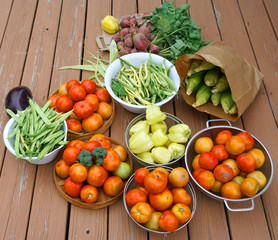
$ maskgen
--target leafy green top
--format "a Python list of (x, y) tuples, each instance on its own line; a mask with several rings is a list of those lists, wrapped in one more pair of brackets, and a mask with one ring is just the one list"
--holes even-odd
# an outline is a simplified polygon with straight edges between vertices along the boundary
[(92, 163), (92, 157), (90, 151), (84, 150), (83, 150), (79, 153), (78, 158), (78, 159), (82, 165), (83, 164), (85, 166), (90, 166)]
[(105, 157), (107, 153), (107, 152), (104, 147), (99, 147), (95, 148), (92, 152), (92, 153), (96, 158), (95, 162), (97, 166), (98, 165), (100, 165), (104, 162), (103, 161), (102, 157)]
[(173, 1), (169, 3), (165, 0), (162, 6), (152, 11), (152, 15), (144, 16), (144, 18), (151, 20), (154, 26), (151, 32), (157, 36), (151, 43), (158, 45), (162, 49), (159, 53), (159, 55), (163, 56), (174, 62), (178, 57), (184, 54), (193, 54), (201, 48), (209, 43), (204, 41), (201, 37), (201, 29), (197, 25), (190, 17), (186, 11), (190, 8), (190, 4), (184, 4), (179, 7), (181, 8), (176, 8)]

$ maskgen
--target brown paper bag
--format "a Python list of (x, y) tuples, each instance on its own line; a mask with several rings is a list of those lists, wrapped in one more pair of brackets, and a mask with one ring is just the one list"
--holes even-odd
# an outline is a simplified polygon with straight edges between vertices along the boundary
[(195, 93), (191, 94), (190, 96), (186, 95), (186, 85), (184, 81), (191, 63), (192, 59), (196, 59), (205, 60), (224, 69), (226, 77), (229, 83), (233, 98), (237, 105), (238, 109), (238, 114), (231, 115), (224, 113), (220, 105), (216, 107), (210, 102), (202, 106), (196, 107), (197, 110), (225, 119), (232, 121), (236, 121), (245, 111), (253, 101), (259, 90), (263, 77), (263, 73), (259, 72), (257, 68), (251, 64), (244, 58), (237, 53), (227, 44), (221, 41), (216, 41), (204, 47), (194, 54), (188, 55), (184, 55), (178, 58), (175, 64), (176, 68), (181, 80), (181, 89), (185, 102), (192, 106), (195, 101)]

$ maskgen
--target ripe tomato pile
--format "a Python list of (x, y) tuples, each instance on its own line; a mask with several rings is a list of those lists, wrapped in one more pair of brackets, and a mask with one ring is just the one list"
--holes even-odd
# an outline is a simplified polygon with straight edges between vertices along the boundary
[(188, 173), (183, 167), (174, 168), (169, 174), (168, 170), (162, 167), (159, 167), (150, 172), (147, 168), (141, 168), (137, 169), (134, 175), (134, 179), (138, 185), (134, 188), (128, 191), (126, 194), (125, 200), (127, 205), (130, 209), (130, 213), (133, 219), (147, 228), (156, 231), (160, 231), (164, 230), (168, 232), (173, 232), (178, 228), (180, 224), (184, 224), (191, 218), (191, 211), (190, 207), (191, 202), (191, 198), (184, 188), (189, 179)]
[(107, 90), (102, 88), (97, 88), (96, 83), (92, 80), (83, 80), (81, 83), (77, 80), (71, 80), (68, 82), (63, 84), (59, 87), (58, 94), (53, 95), (49, 97), (52, 101), (49, 107), (54, 109), (58, 112), (67, 112), (73, 109), (73, 113), (71, 114), (68, 120), (66, 120), (67, 124), (69, 130), (76, 133), (87, 132), (92, 132), (98, 129), (104, 124), (104, 120), (109, 119), (112, 114), (113, 110), (110, 104), (111, 98)]
[(195, 151), (197, 154), (193, 160), (192, 165), (194, 178), (202, 187), (215, 193), (220, 193), (222, 197), (232, 199), (239, 199), (245, 196), (252, 197), (265, 187), (267, 180), (264, 174), (258, 170), (265, 163), (265, 157), (263, 153), (260, 149), (253, 148), (254, 140), (252, 136), (247, 132), (241, 132), (233, 136), (229, 130), (223, 130), (216, 135), (215, 141), (208, 137), (202, 137), (197, 139), (195, 143)]
[(79, 197), (84, 202), (89, 203), (93, 203), (97, 201), (99, 194), (99, 188), (103, 188), (103, 192), (108, 196), (113, 197), (119, 194), (123, 190), (124, 186), (123, 180), (129, 177), (131, 172), (131, 167), (126, 161), (127, 157), (127, 153), (124, 147), (120, 145), (113, 147), (109, 138), (101, 134), (96, 134), (86, 143), (80, 140), (72, 140), (67, 146), (62, 155), (62, 159), (57, 162), (55, 166), (56, 174), (61, 178), (65, 179), (64, 186), (65, 193), (71, 197), (75, 198)]

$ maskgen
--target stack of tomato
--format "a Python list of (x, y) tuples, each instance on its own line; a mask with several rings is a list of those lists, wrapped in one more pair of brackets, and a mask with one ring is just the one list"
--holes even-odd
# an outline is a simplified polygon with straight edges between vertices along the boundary
[(103, 126), (104, 120), (109, 119), (112, 114), (113, 110), (110, 104), (111, 100), (110, 95), (106, 89), (101, 88), (97, 88), (96, 83), (92, 80), (83, 80), (81, 83), (77, 80), (71, 80), (61, 85), (58, 90), (58, 94), (55, 94), (49, 97), (52, 101), (49, 107), (54, 109), (59, 112), (67, 112), (73, 109), (73, 113), (72, 113), (67, 121), (68, 129), (76, 133), (80, 133), (84, 130), (86, 132), (92, 132)]
[(162, 231), (173, 232), (178, 228), (180, 224), (184, 224), (191, 218), (191, 211), (190, 207), (191, 201), (191, 197), (187, 192), (184, 187), (187, 183), (189, 179), (188, 172), (183, 167), (174, 168), (169, 174), (168, 170), (162, 167), (159, 167), (150, 172), (147, 168), (139, 168), (134, 175), (134, 180), (138, 185), (126, 193), (125, 200), (126, 204), (130, 209), (130, 214), (134, 220), (143, 225), (147, 228), (156, 231)]
[(193, 176), (195, 179), (202, 187), (215, 193), (220, 193), (222, 197), (232, 199), (239, 199), (244, 196), (253, 197), (259, 191), (265, 187), (267, 180), (263, 172), (257, 170), (265, 163), (265, 157), (263, 153), (260, 149), (254, 148), (254, 140), (251, 134), (247, 132), (241, 132), (235, 135), (234, 135), (228, 130), (223, 130), (216, 135), (215, 142), (215, 146), (213, 140), (209, 137), (202, 137), (197, 139), (195, 143), (195, 152), (199, 155), (196, 155), (192, 162)]
[(87, 203), (93, 203), (98, 200), (99, 190), (98, 188), (102, 188), (105, 194), (111, 197), (118, 195), (124, 189), (124, 179), (128, 178), (131, 173), (131, 169), (130, 164), (124, 161), (127, 159), (127, 153), (125, 149), (122, 145), (112, 146), (110, 139), (101, 134), (96, 134), (86, 143), (80, 140), (72, 140), (67, 146), (62, 155), (62, 159), (57, 162), (55, 166), (55, 170), (57, 175), (62, 178), (65, 179), (64, 186), (65, 193), (71, 197), (76, 198), (80, 196), (81, 200)]

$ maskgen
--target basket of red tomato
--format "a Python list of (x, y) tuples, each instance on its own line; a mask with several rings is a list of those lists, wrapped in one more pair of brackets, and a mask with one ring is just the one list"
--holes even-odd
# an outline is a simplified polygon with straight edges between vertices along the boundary
[[(232, 126), (229, 121), (221, 119), (207, 120), (207, 128), (200, 131), (193, 136), (187, 146), (185, 156), (185, 161), (186, 167), (195, 184), (207, 195), (217, 200), (224, 201), (227, 208), (231, 211), (246, 211), (254, 209), (254, 199), (262, 194), (267, 190), (271, 183), (273, 178), (273, 164), (272, 159), (268, 151), (261, 141), (251, 134), (239, 128)], [(242, 202), (244, 201), (250, 201), (252, 206), (241, 208), (233, 208), (228, 203), (237, 202)], [(229, 125), (210, 126), (210, 123), (225, 121)]]
[(96, 134), (91, 137), (88, 136), (70, 141), (57, 158), (53, 171), (55, 184), (58, 191), (64, 199), (73, 204), (80, 207), (92, 209), (96, 209), (108, 206), (116, 202), (121, 198), (126, 181), (132, 171), (132, 163), (131, 158), (124, 147), (121, 144), (114, 140), (101, 134)]
[(174, 168), (166, 167), (150, 167), (136, 169), (134, 174), (130, 177), (125, 186), (123, 197), (124, 206), (131, 219), (139, 226), (145, 230), (155, 233), (165, 234), (178, 231), (187, 225), (193, 217), (196, 209), (197, 202), (195, 192), (191, 184), (188, 182), (189, 176), (186, 169), (181, 167)]
[(70, 140), (89, 135), (105, 132), (110, 126), (114, 120), (115, 110), (114, 101), (106, 89), (99, 86), (92, 80), (88, 79), (83, 81), (71, 80), (61, 85), (57, 90), (53, 92), (49, 98), (52, 101), (49, 107), (54, 109), (58, 112), (67, 112), (72, 111), (72, 113), (66, 121), (68, 129), (68, 139)]

